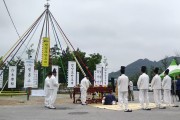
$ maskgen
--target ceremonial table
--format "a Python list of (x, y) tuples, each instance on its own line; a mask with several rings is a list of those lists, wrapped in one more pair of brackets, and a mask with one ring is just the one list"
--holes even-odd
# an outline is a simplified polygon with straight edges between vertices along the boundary
[[(102, 98), (104, 93), (111, 93), (112, 92), (112, 88), (108, 87), (91, 87), (87, 90), (87, 93), (88, 95), (92, 95), (92, 98), (88, 98), (87, 101), (89, 103), (93, 103), (96, 102), (94, 103), (101, 102)], [(74, 87), (73, 92), (73, 103), (77, 103), (77, 101), (80, 101), (80, 97), (79, 99), (76, 99), (75, 95), (78, 94), (80, 94), (80, 87)], [(99, 93), (99, 94), (98, 98), (93, 97), (96, 95), (93, 93)]]

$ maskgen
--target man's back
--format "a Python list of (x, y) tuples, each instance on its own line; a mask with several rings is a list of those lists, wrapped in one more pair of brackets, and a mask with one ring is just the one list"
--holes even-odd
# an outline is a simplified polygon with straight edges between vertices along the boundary
[(140, 76), (137, 83), (139, 89), (149, 89), (149, 76), (146, 74), (144, 73), (141, 75)]

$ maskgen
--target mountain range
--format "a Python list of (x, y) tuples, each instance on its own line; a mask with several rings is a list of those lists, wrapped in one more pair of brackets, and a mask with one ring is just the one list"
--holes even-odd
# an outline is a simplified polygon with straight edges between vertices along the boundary
[[(138, 73), (140, 73), (140, 70), (141, 66), (146, 66), (148, 71), (150, 69), (153, 67), (158, 67), (162, 70), (160, 71), (164, 71), (170, 64), (173, 59), (175, 59), (177, 62), (177, 64), (180, 63), (179, 60), (180, 62), (180, 57), (170, 56), (172, 57), (165, 57), (164, 59), (157, 61), (151, 61), (145, 58), (146, 59), (139, 59), (130, 64), (126, 66), (126, 75), (130, 77)], [(118, 77), (120, 74), (120, 70), (117, 70), (119, 71), (109, 73), (109, 81), (112, 78), (118, 78)]]

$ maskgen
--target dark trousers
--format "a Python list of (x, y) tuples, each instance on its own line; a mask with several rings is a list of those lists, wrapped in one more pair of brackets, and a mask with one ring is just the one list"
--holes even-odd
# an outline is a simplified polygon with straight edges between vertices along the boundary
[(177, 94), (180, 102), (180, 90), (177, 90)]
[(131, 101), (131, 100), (134, 101), (134, 97), (133, 90), (128, 90), (128, 100)]

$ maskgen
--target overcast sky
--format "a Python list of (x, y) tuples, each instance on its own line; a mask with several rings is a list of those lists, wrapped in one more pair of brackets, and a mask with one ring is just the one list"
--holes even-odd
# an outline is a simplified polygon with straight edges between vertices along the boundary
[[(50, 10), (57, 20), (67, 36), (75, 48), (79, 48), (83, 51), (89, 54), (94, 53), (99, 53), (107, 58), (110, 70), (110, 72), (119, 70), (120, 66), (124, 65), (125, 66), (138, 59), (142, 59), (146, 58), (152, 60), (158, 61), (166, 56), (172, 56), (176, 53), (180, 53), (180, 0), (50, 0)], [(20, 35), (22, 35), (44, 10), (44, 6), (45, 0), (5, 0), (15, 24)], [(0, 37), (1, 41), (0, 46), (0, 56), (3, 56), (17, 40), (18, 38), (4, 5), (3, 0), (0, 0)]]

